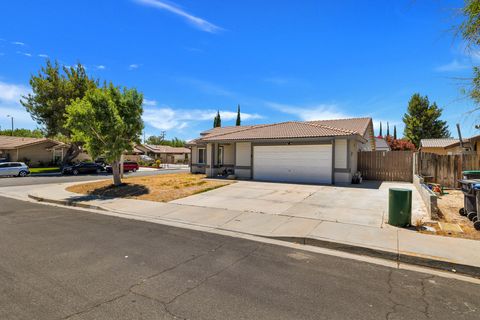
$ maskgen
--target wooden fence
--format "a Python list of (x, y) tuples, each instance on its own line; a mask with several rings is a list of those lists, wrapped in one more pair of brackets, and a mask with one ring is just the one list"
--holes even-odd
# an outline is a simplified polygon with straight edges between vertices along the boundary
[(462, 178), (462, 171), (467, 170), (480, 170), (480, 157), (476, 154), (452, 155), (439, 155), (431, 153), (415, 153), (415, 173), (424, 176), (426, 181), (440, 184), (445, 187), (452, 188), (459, 188), (458, 180)]
[(413, 152), (409, 151), (360, 151), (358, 154), (358, 171), (360, 171), (364, 179), (369, 180), (394, 181), (402, 181), (413, 182)]

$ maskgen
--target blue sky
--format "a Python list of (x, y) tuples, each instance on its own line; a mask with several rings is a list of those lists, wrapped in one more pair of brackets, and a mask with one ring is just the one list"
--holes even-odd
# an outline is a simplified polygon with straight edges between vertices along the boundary
[(473, 128), (477, 115), (468, 113), (474, 105), (462, 95), (463, 78), (471, 76), (471, 66), (480, 62), (480, 53), (468, 50), (452, 30), (458, 19), (457, 11), (464, 1), (312, 1), (244, 0), (240, 1), (192, 0), (107, 0), (65, 1), (55, 0), (33, 1), (16, 0), (0, 2), (0, 126), (5, 129), (10, 123), (7, 114), (14, 115), (16, 127), (36, 128), (35, 124), (18, 103), (19, 96), (27, 92), (30, 74), (37, 72), (47, 56), (69, 66), (79, 60), (91, 75), (120, 85), (137, 88), (145, 94), (145, 134), (153, 135), (165, 130), (168, 137), (195, 138), (199, 132), (211, 127), (216, 109), (220, 110), (224, 125), (234, 125), (237, 104), (241, 105), (244, 124), (366, 116), (371, 116), (378, 128), (378, 122), (396, 124), (399, 133), (403, 132), (402, 119), (410, 96), (416, 92), (426, 95), (444, 109), (444, 117), (455, 137), (455, 123), (461, 123), (465, 136), (476, 133)]

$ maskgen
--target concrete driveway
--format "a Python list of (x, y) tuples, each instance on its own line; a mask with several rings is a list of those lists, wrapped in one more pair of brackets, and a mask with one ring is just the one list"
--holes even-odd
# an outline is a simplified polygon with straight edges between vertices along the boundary
[(173, 201), (173, 203), (185, 205), (225, 209), (230, 210), (261, 213), (344, 223), (376, 227), (382, 227), (388, 218), (388, 189), (392, 187), (400, 187), (413, 190), (413, 202), (412, 206), (413, 222), (425, 216), (426, 210), (418, 192), (412, 184), (399, 182), (385, 182), (367, 181), (360, 185), (332, 186), (307, 185), (245, 181), (240, 181), (231, 185), (204, 193)]

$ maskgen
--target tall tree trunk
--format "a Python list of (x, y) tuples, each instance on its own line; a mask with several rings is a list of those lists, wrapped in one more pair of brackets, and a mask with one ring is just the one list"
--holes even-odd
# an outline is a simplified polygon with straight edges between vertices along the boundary
[(72, 142), (74, 143), (71, 143), (66, 153), (63, 158), (62, 164), (62, 168), (71, 163), (79, 154), (81, 150), (80, 151), (80, 146), (76, 143)]
[(119, 160), (115, 160), (112, 164), (113, 179), (113, 183), (115, 186), (119, 186), (122, 184), (120, 168), (120, 162)]

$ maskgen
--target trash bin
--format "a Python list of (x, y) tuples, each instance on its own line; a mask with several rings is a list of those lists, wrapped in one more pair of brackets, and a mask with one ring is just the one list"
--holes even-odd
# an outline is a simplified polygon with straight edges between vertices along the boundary
[(465, 180), (469, 180), (480, 179), (480, 170), (467, 170), (462, 172), (463, 178)]
[(480, 183), (480, 180), (476, 179), (464, 179), (459, 181), (460, 185), (461, 183), (461, 188), (464, 195), (464, 207), (459, 210), (460, 215), (467, 216), (471, 221), (477, 214), (477, 209), (475, 192), (474, 185)]
[(407, 226), (411, 224), (412, 198), (412, 191), (408, 189), (400, 188), (389, 188), (389, 209), (388, 224), (399, 227), (403, 227)]
[(475, 190), (476, 206), (477, 211), (477, 215), (473, 217), (472, 221), (474, 225), (474, 228), (478, 231), (480, 231), (480, 183), (478, 183), (473, 185), (473, 189)]

